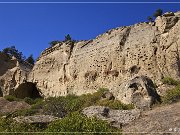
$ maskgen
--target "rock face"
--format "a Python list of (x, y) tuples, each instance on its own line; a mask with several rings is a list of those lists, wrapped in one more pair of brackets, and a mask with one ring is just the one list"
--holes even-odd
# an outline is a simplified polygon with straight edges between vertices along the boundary
[(1, 52), (0, 53), (0, 86), (0, 96), (13, 95), (14, 95), (15, 90), (23, 81), (27, 80), (27, 77), (29, 73), (32, 68), (32, 66), (27, 63), (20, 63), (15, 57), (11, 58), (5, 54)]
[(73, 44), (72, 42), (63, 42), (47, 49), (42, 53), (29, 76), (28, 81), (37, 84), (37, 88), (43, 93), (45, 97), (54, 96), (61, 96), (69, 94), (74, 94), (78, 95), (95, 92), (100, 87), (106, 87), (113, 93), (116, 98), (122, 100), (120, 88), (122, 88), (123, 82), (131, 80), (137, 76), (146, 76), (150, 78), (158, 84), (164, 76), (170, 76), (177, 79), (180, 79), (180, 59), (179, 55), (180, 39), (180, 12), (175, 13), (166, 13), (155, 20), (155, 22), (149, 23), (141, 23), (130, 26), (113, 29), (108, 31), (92, 40), (84, 41), (80, 41)]
[(139, 118), (140, 114), (140, 110), (135, 109), (131, 110), (112, 110), (106, 107), (100, 106), (89, 106), (91, 107), (84, 108), (82, 111), (82, 113), (88, 117), (95, 117), (99, 119), (104, 120), (111, 124), (112, 126), (120, 128), (124, 125), (125, 125), (138, 118)]

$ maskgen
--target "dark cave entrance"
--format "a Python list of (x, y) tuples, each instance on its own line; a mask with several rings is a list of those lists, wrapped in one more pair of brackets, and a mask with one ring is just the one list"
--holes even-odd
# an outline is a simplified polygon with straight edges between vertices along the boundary
[(30, 82), (26, 82), (19, 85), (19, 86), (15, 91), (15, 96), (18, 98), (23, 98), (28, 97), (34, 99), (38, 98), (42, 98), (41, 93), (37, 88), (35, 83)]

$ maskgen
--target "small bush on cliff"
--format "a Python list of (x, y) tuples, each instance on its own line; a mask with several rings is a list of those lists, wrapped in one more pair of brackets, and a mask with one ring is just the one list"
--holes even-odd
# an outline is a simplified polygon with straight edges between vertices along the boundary
[(163, 83), (165, 84), (172, 85), (176, 85), (180, 84), (180, 81), (178, 81), (170, 77), (164, 77), (162, 80)]
[(70, 35), (71, 34), (67, 34), (65, 37), (65, 40), (63, 41), (72, 41), (72, 39)]
[(147, 18), (149, 22), (153, 22), (153, 18), (150, 16), (147, 17)]
[[(116, 129), (111, 127), (110, 126), (107, 122), (100, 120), (95, 119), (97, 118), (88, 118), (84, 116), (83, 115), (76, 112), (73, 113), (69, 114), (69, 115), (62, 119), (54, 122), (48, 125), (48, 127), (45, 131), (49, 134), (48, 132), (82, 132), (80, 133), (81, 135), (83, 131), (84, 133), (83, 134), (93, 135), (91, 134), (97, 134), (95, 135), (101, 134), (103, 134), (99, 132), (115, 132), (120, 131)], [(90, 133), (90, 132), (94, 132), (95, 133)], [(74, 134), (76, 133), (71, 133)]]
[(158, 9), (154, 12), (153, 16), (156, 17), (161, 16), (163, 12), (163, 10), (162, 9)]
[(51, 47), (59, 43), (60, 42), (62, 41), (56, 40), (53, 41), (52, 40), (49, 44)]

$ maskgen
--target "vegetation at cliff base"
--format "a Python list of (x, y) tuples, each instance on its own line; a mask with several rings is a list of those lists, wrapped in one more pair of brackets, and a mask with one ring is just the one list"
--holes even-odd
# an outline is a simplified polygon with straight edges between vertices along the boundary
[(180, 101), (180, 84), (178, 85), (174, 88), (173, 89), (169, 89), (163, 97), (162, 95), (162, 99), (163, 103), (166, 103), (164, 104), (169, 103), (173, 103), (179, 101)]
[(110, 126), (106, 121), (95, 119), (97, 118), (88, 118), (77, 112), (72, 112), (74, 113), (70, 113), (69, 115), (62, 119), (51, 123), (51, 125), (50, 123), (45, 131), (49, 134), (48, 132), (81, 132), (78, 134), (82, 134), (82, 132), (84, 132), (83, 134), (93, 135), (94, 134), (98, 135), (102, 134), (102, 132), (119, 132), (121, 131), (115, 128), (111, 127)]
[(175, 88), (167, 90), (164, 96), (162, 96), (162, 102), (166, 104), (167, 103), (171, 103), (175, 102), (180, 101), (180, 81), (178, 80), (176, 80), (170, 77), (164, 77), (162, 80), (162, 81), (164, 84), (173, 85), (175, 86)]
[[(99, 132), (121, 132), (121, 130), (110, 126), (111, 125), (104, 121), (94, 118), (89, 118), (80, 113), (86, 107), (97, 105), (106, 106), (113, 109), (131, 109), (135, 106), (122, 104), (121, 102), (116, 100), (113, 98), (112, 100), (104, 99), (104, 94), (108, 92), (108, 89), (102, 88), (101, 87), (98, 91), (92, 94), (84, 94), (80, 96), (72, 95), (63, 96), (57, 97), (52, 97), (45, 99), (40, 98), (34, 99), (27, 97), (23, 99), (19, 99), (12, 96), (6, 96), (5, 98), (10, 101), (24, 101), (32, 106), (31, 107), (30, 109), (25, 109), (6, 114), (6, 117), (1, 117), (0, 122), (0, 131), (11, 132), (49, 132), (48, 135), (51, 132), (84, 132), (89, 135), (94, 134), (103, 134)], [(18, 123), (13, 120), (14, 117), (23, 116), (32, 116), (37, 114), (50, 115), (55, 116), (61, 118), (60, 120), (57, 120), (53, 122), (45, 124), (44, 123), (34, 124), (26, 124)]]

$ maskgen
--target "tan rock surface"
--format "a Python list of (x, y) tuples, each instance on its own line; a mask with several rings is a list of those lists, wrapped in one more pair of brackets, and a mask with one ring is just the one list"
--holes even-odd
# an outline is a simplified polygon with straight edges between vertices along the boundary
[[(137, 135), (142, 134), (151, 135), (153, 134), (160, 135), (164, 134), (163, 135), (167, 134), (178, 135), (180, 134), (180, 102), (169, 105), (159, 107), (152, 109), (154, 110), (147, 111), (142, 113), (140, 118), (134, 121), (123, 127), (123, 129), (124, 135)], [(124, 133), (127, 132), (131, 132), (131, 134), (129, 133)]]
[(14, 94), (14, 90), (22, 83), (23, 83), (23, 81), (27, 80), (27, 77), (29, 73), (32, 68), (31, 65), (26, 64), (28, 63), (20, 63), (15, 57), (11, 58), (4, 54), (5, 53), (0, 52), (0, 96), (12, 95)]
[(86, 93), (93, 93), (100, 87), (106, 87), (113, 93), (116, 98), (121, 96), (120, 88), (122, 83), (127, 80), (130, 80), (134, 77), (144, 75), (149, 77), (157, 84), (159, 84), (162, 77), (165, 76), (170, 76), (177, 79), (180, 79), (180, 59), (179, 55), (180, 39), (180, 21), (179, 12), (175, 13), (167, 13), (164, 15), (157, 18), (154, 23), (141, 23), (130, 26), (113, 29), (108, 31), (92, 40), (76, 42), (73, 46), (71, 42), (63, 42), (45, 50), (41, 55), (39, 59), (36, 63), (27, 81), (37, 83), (37, 88), (43, 93), (45, 97), (72, 94), (80, 95)]

